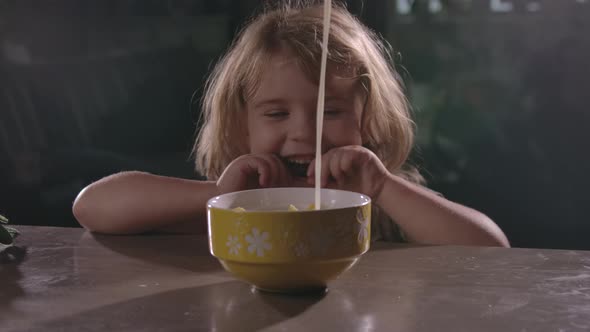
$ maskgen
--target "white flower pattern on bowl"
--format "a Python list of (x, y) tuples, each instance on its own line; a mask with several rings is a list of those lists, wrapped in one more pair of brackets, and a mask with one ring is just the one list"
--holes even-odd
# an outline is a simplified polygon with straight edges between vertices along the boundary
[(272, 248), (271, 244), (266, 241), (269, 239), (269, 232), (260, 232), (257, 228), (253, 228), (251, 234), (246, 235), (245, 239), (249, 243), (248, 250), (249, 253), (253, 253), (256, 252), (257, 256), (262, 257), (264, 256), (264, 251)]
[(359, 224), (359, 230), (358, 237), (357, 239), (359, 244), (364, 244), (368, 238), (369, 234), (369, 225), (370, 221), (364, 213), (362, 208), (359, 208), (357, 212), (357, 216), (356, 217)]
[(238, 255), (240, 250), (242, 246), (237, 236), (228, 235), (228, 240), (226, 243), (229, 249), (229, 254)]

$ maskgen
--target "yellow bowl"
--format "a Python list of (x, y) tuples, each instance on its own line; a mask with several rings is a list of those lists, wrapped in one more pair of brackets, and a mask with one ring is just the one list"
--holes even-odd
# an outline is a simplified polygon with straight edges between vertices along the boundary
[[(370, 241), (370, 221), (371, 201), (369, 197), (361, 194), (347, 191), (325, 189), (321, 191), (321, 210), (309, 210), (314, 200), (314, 188), (273, 188), (243, 191), (226, 194), (210, 199), (207, 203), (209, 244), (211, 254), (218, 259), (226, 270), (262, 290), (278, 292), (294, 292), (324, 289), (330, 281), (355, 264), (359, 257), (369, 249)], [(289, 205), (295, 206), (299, 211), (289, 211)]]

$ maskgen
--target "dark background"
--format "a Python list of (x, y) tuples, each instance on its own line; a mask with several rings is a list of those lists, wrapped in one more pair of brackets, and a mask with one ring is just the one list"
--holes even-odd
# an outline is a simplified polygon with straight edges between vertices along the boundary
[[(415, 1), (393, 0), (347, 0), (349, 9), (392, 44), (398, 65), (406, 83), (418, 125), (418, 146), (412, 159), (421, 166), (431, 188), (489, 215), (502, 227), (514, 246), (590, 249), (589, 154), (587, 146), (590, 124), (587, 102), (590, 85), (590, 2), (585, 0), (535, 1), (479, 0)], [(0, 0), (0, 212), (16, 224), (78, 226), (71, 213), (71, 204), (80, 188), (106, 175), (123, 170), (141, 170), (166, 175), (197, 179), (189, 153), (196, 133), (200, 92), (207, 73), (242, 24), (262, 1), (152, 0), (83, 0)]]

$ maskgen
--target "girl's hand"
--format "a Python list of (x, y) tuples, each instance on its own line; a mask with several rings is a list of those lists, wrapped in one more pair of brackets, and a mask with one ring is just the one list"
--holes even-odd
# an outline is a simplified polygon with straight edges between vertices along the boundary
[[(381, 192), (389, 173), (377, 156), (371, 151), (361, 146), (345, 146), (330, 150), (322, 156), (321, 187), (339, 189), (363, 193), (376, 200)], [(310, 164), (307, 174), (308, 176), (308, 183), (315, 184), (315, 161)]]
[(272, 154), (248, 154), (237, 158), (229, 164), (220, 177), (217, 182), (218, 189), (221, 194), (243, 190), (270, 187), (285, 187), (289, 186), (291, 182), (291, 178), (282, 161), (276, 156)]

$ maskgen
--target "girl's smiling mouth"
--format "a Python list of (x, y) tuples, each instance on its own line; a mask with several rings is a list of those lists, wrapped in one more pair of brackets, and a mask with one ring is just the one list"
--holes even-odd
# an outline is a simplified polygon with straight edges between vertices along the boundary
[(307, 171), (311, 162), (314, 159), (307, 157), (299, 157), (293, 156), (295, 157), (281, 157), (281, 159), (284, 163), (291, 175), (295, 177), (307, 177)]

